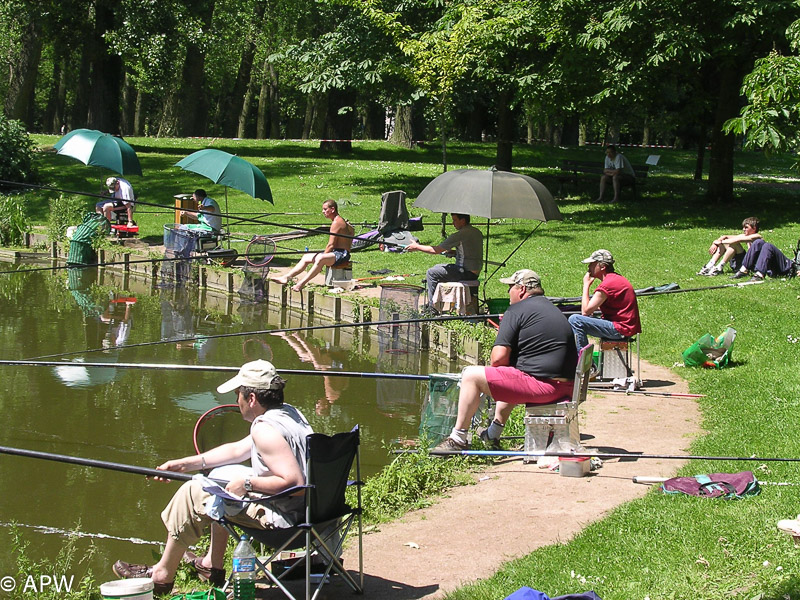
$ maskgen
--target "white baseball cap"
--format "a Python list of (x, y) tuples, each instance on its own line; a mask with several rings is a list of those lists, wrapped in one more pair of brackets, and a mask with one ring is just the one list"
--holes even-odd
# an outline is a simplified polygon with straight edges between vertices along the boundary
[(241, 367), (237, 375), (217, 387), (218, 393), (227, 393), (233, 391), (239, 387), (247, 387), (259, 389), (283, 389), (283, 382), (279, 377), (276, 369), (272, 363), (264, 360), (256, 360), (245, 364)]

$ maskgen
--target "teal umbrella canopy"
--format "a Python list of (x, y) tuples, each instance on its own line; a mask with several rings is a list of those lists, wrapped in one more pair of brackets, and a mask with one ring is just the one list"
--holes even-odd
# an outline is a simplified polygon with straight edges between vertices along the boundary
[(220, 150), (212, 149), (205, 149), (193, 153), (174, 165), (181, 168), (204, 176), (217, 184), (236, 189), (246, 193), (254, 198), (259, 198), (274, 203), (270, 187), (262, 171), (252, 164), (242, 158)]
[(54, 144), (57, 153), (74, 158), (86, 165), (104, 167), (122, 175), (142, 175), (140, 163), (133, 148), (121, 138), (97, 130), (85, 129), (76, 129), (65, 135)]

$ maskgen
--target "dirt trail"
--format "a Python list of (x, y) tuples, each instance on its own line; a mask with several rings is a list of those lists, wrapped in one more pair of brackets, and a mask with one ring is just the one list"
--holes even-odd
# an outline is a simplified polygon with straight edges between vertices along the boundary
[[(685, 461), (644, 459), (607, 460), (601, 469), (584, 478), (567, 478), (515, 459), (503, 461), (476, 477), (477, 485), (457, 488), (433, 506), (406, 515), (403, 519), (380, 527), (379, 531), (364, 536), (366, 598), (392, 600), (435, 599), (465, 583), (490, 576), (507, 560), (525, 555), (541, 546), (569, 540), (588, 524), (601, 518), (621, 503), (644, 495), (649, 487), (632, 483), (633, 475), (672, 476)], [(692, 438), (699, 433), (700, 416), (695, 400), (690, 398), (591, 392), (588, 401), (582, 406), (581, 431), (584, 446), (603, 452), (637, 452), (651, 454), (684, 454)], [(687, 393), (687, 385), (670, 371), (642, 362), (642, 377), (646, 391)], [(322, 596), (326, 598), (346, 598), (350, 590), (337, 579)], [(489, 523), (509, 523), (507, 527), (500, 526), (501, 535), (481, 536)], [(345, 554), (345, 565), (351, 570), (357, 563), (357, 551), (352, 546)], [(509, 503), (513, 504), (513, 524), (509, 522)], [(457, 546), (450, 543), (453, 533), (459, 538)]]

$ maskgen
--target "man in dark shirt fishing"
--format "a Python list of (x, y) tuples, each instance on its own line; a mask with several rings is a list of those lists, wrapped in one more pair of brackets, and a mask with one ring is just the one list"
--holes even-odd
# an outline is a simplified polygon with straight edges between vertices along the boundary
[(492, 397), (496, 402), (495, 417), (489, 427), (479, 433), (484, 440), (497, 444), (506, 421), (515, 404), (549, 404), (570, 396), (577, 362), (577, 354), (572, 330), (564, 315), (545, 296), (538, 273), (523, 268), (499, 282), (509, 285), (510, 308), (505, 312), (491, 355), (490, 366), (469, 366), (464, 369), (461, 378), (457, 420), (450, 436), (433, 449), (437, 451), (457, 451), (469, 449), (467, 435), (469, 425), (480, 403), (481, 394)]

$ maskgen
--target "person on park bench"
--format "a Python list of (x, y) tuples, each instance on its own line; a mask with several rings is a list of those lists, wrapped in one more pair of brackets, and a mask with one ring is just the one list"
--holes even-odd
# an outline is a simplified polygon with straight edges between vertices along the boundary
[(428, 269), (426, 275), (428, 303), (427, 312), (436, 312), (433, 303), (433, 299), (437, 285), (442, 282), (452, 282), (477, 280), (482, 267), (483, 234), (470, 223), (470, 215), (465, 214), (451, 213), (451, 221), (457, 231), (435, 246), (423, 245), (416, 242), (410, 244), (404, 248), (408, 251), (418, 251), (430, 254), (441, 254), (455, 248), (455, 263), (449, 264), (438, 264)]
[(350, 250), (352, 245), (354, 230), (353, 226), (338, 214), (338, 204), (330, 198), (323, 203), (322, 208), (323, 215), (331, 221), (329, 241), (324, 251), (320, 253), (310, 253), (304, 254), (300, 261), (288, 272), (280, 276), (271, 279), (285, 285), (294, 277), (311, 265), (311, 269), (291, 288), (298, 293), (315, 276), (326, 266), (335, 267), (350, 261)]
[(603, 175), (601, 175), (599, 194), (596, 202), (602, 202), (606, 187), (611, 180), (614, 193), (611, 203), (619, 201), (619, 193), (620, 189), (623, 184), (633, 184), (635, 181), (635, 172), (627, 158), (622, 154), (617, 152), (616, 146), (612, 145), (608, 145), (606, 149), (606, 154), (604, 165)]
[[(599, 249), (581, 262), (588, 265), (587, 272), (584, 276), (581, 303), (581, 314), (571, 314), (568, 320), (574, 332), (577, 347), (582, 348), (588, 345), (588, 335), (615, 340), (621, 340), (641, 332), (641, 325), (636, 295), (632, 285), (627, 279), (615, 272), (613, 255), (607, 250)], [(595, 280), (601, 281), (594, 293), (590, 295), (590, 289)], [(593, 313), (599, 309), (603, 318), (592, 317)]]
[(509, 286), (510, 305), (503, 318), (490, 356), (490, 366), (468, 366), (463, 370), (460, 385), (457, 420), (451, 434), (436, 447), (434, 451), (458, 451), (468, 449), (467, 433), (469, 425), (480, 403), (481, 394), (492, 397), (496, 402), (494, 419), (487, 429), (479, 430), (478, 435), (493, 446), (497, 446), (506, 421), (515, 404), (547, 404), (556, 402), (571, 395), (578, 357), (572, 330), (562, 312), (546, 298), (538, 274), (530, 269), (517, 270), (511, 277), (498, 280)]
[(755, 217), (747, 217), (742, 223), (742, 234), (722, 235), (713, 241), (709, 249), (711, 258), (705, 266), (698, 271), (697, 275), (714, 276), (722, 274), (726, 263), (729, 263), (734, 272), (738, 271), (742, 265), (746, 250), (743, 246), (744, 243), (749, 247), (753, 241), (762, 239), (759, 229), (759, 220)]
[[(253, 494), (273, 495), (297, 485), (304, 485), (306, 480), (305, 463), (306, 437), (314, 431), (300, 411), (283, 401), (285, 382), (269, 361), (257, 360), (243, 365), (237, 375), (216, 388), (221, 395), (234, 391), (243, 420), (251, 423), (250, 434), (240, 440), (218, 446), (203, 453), (166, 461), (157, 469), (178, 472), (200, 471), (208, 468), (232, 465), (227, 473), (215, 469), (209, 476), (215, 479), (230, 479), (225, 487), (227, 491), (241, 497)], [(218, 588), (225, 584), (224, 563), (228, 534), (209, 514), (212, 495), (204, 490), (201, 480), (191, 479), (179, 488), (161, 515), (169, 536), (160, 559), (154, 566), (117, 561), (113, 566), (114, 573), (123, 579), (144, 577), (153, 578), (155, 595), (166, 595), (171, 591), (179, 564), (183, 558), (199, 576)], [(292, 527), (304, 518), (304, 498), (300, 494), (273, 502), (268, 506), (256, 503), (242, 504), (239, 512), (225, 510), (227, 519), (243, 526), (259, 529)], [(211, 524), (211, 541), (207, 552), (202, 558), (186, 552), (196, 543)], [(240, 465), (248, 460), (253, 467)]]

